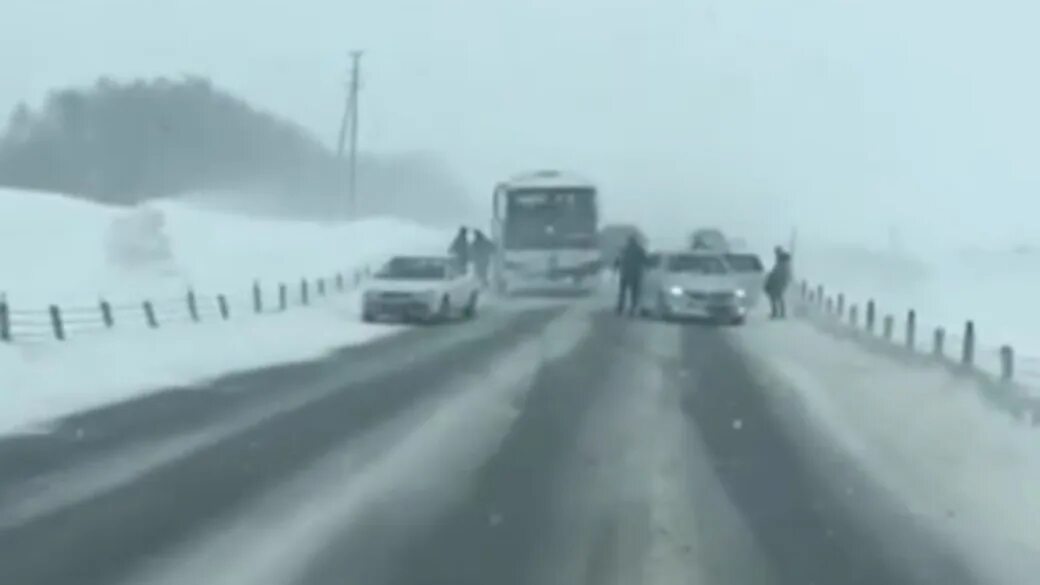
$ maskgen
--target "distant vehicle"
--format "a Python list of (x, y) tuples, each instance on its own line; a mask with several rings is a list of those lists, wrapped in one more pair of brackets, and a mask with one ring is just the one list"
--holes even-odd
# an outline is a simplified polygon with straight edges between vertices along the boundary
[(744, 238), (740, 237), (728, 237), (727, 240), (728, 247), (730, 251), (742, 251), (747, 250), (749, 246), (747, 242)]
[(766, 270), (764, 264), (759, 256), (750, 252), (732, 252), (723, 253), (723, 258), (729, 267), (734, 279), (746, 293), (745, 301), (748, 308), (752, 308), (757, 305), (763, 293), (766, 276)]
[(736, 279), (722, 256), (711, 252), (684, 251), (651, 252), (644, 277), (640, 311), (644, 315), (666, 319), (682, 317), (707, 319), (717, 322), (736, 324), (745, 323), (747, 312), (746, 298), (748, 294)]
[(601, 264), (597, 245), (598, 233), (597, 187), (586, 179), (557, 171), (541, 171), (515, 177), (498, 185), (494, 191), (492, 235), (497, 250), (492, 265), (496, 289), (506, 294), (520, 290), (590, 292), (595, 286)]
[(726, 252), (731, 248), (725, 235), (721, 230), (713, 228), (703, 228), (695, 231), (691, 234), (689, 244), (690, 249), (697, 250), (708, 250), (718, 252)]
[(473, 318), (477, 313), (480, 286), (474, 276), (460, 268), (453, 258), (446, 256), (395, 256), (375, 273), (371, 284), (363, 294), (362, 318), (368, 323), (387, 317), (403, 320), (433, 321), (442, 322), (456, 317)]
[(647, 239), (644, 233), (636, 226), (632, 224), (610, 224), (603, 227), (599, 232), (598, 244), (601, 258), (604, 266), (611, 266), (619, 255), (629, 238), (633, 236), (645, 247), (647, 243)]

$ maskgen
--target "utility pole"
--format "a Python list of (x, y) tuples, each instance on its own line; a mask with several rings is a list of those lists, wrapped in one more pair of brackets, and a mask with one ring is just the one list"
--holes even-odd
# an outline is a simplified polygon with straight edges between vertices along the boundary
[(348, 175), (347, 193), (349, 214), (351, 218), (357, 215), (357, 153), (358, 131), (358, 103), (360, 84), (360, 62), (363, 52), (358, 50), (350, 53), (352, 63), (349, 87), (337, 145), (337, 157), (342, 160), (349, 132)]

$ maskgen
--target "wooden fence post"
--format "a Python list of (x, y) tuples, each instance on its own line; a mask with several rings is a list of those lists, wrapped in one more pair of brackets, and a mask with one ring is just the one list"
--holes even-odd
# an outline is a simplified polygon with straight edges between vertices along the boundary
[(809, 286), (808, 281), (803, 279), (800, 284), (800, 296), (803, 301), (809, 301)]
[(305, 277), (301, 282), (301, 292), (300, 290), (301, 298), (301, 302), (304, 306), (309, 304), (309, 287), (308, 282)]
[(933, 339), (933, 348), (932, 352), (934, 357), (941, 358), (945, 356), (945, 329), (941, 327), (935, 328)]
[(907, 349), (914, 352), (916, 348), (916, 335), (917, 323), (916, 310), (910, 309), (907, 314), (906, 329), (906, 336), (905, 341)]
[(262, 290), (259, 281), (254, 281), (253, 288), (253, 298), (254, 312), (258, 314), (262, 313), (263, 309), (262, 298)]
[(973, 321), (968, 321), (965, 325), (961, 362), (965, 366), (970, 366), (974, 365), (975, 359), (975, 327)]
[(51, 320), (53, 332), (57, 340), (65, 341), (65, 332), (60, 309), (57, 305), (51, 305), (49, 308), (49, 312)]
[(227, 300), (225, 295), (221, 294), (217, 297), (219, 311), (223, 320), (228, 320), (230, 316), (228, 304)]
[(190, 317), (193, 322), (199, 322), (200, 318), (199, 314), (196, 294), (193, 289), (189, 289), (187, 296), (187, 304)]
[(1014, 376), (1014, 351), (1012, 347), (1008, 345), (1003, 345), (1000, 350), (1001, 362), (1001, 379), (1008, 382), (1012, 381)]
[(288, 307), (288, 292), (286, 284), (280, 282), (279, 287), (279, 307), (282, 312), (286, 311)]
[(318, 296), (322, 297), (326, 296), (326, 292), (325, 279), (320, 277), (317, 281), (317, 292)]
[(146, 318), (147, 323), (150, 328), (158, 328), (159, 325), (155, 313), (154, 308), (151, 302), (147, 300), (143, 302), (143, 308)]
[(849, 321), (850, 325), (854, 328), (858, 328), (858, 306), (854, 304), (850, 306), (849, 315)]
[(114, 321), (112, 309), (110, 303), (106, 300), (102, 299), (99, 304), (100, 310), (105, 327), (111, 329), (114, 325)]
[(818, 285), (816, 289), (816, 301), (821, 307), (824, 303), (824, 296), (825, 290), (823, 285)]
[(827, 314), (832, 314), (834, 311), (834, 302), (831, 297), (827, 297), (825, 304), (825, 309)]
[(844, 294), (838, 294), (837, 299), (837, 305), (836, 309), (838, 317), (840, 318), (844, 317), (846, 300)]
[(336, 273), (335, 279), (337, 291), (342, 292), (344, 291), (344, 279), (342, 273)]
[(869, 300), (867, 304), (866, 313), (866, 328), (869, 333), (873, 334), (875, 330), (876, 314), (876, 304), (874, 300)]
[(883, 337), (885, 341), (891, 341), (893, 336), (894, 322), (894, 318), (890, 315), (885, 315), (883, 322)]
[(5, 300), (0, 300), (0, 341), (7, 342), (11, 342), (10, 312), (8, 304)]

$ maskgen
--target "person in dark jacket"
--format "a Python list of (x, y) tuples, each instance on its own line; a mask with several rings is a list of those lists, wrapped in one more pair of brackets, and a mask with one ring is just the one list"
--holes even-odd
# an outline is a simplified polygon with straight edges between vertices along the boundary
[(489, 268), (495, 247), (491, 240), (481, 230), (475, 230), (473, 241), (471, 245), (471, 254), (478, 277), (485, 288), (489, 284), (488, 280)]
[(640, 244), (635, 236), (630, 236), (625, 246), (622, 250), (615, 264), (620, 275), (618, 297), (616, 310), (619, 315), (625, 311), (627, 300), (629, 314), (634, 314), (639, 304), (643, 274), (648, 258), (646, 250)]
[(775, 250), (775, 264), (767, 276), (764, 289), (770, 299), (771, 318), (776, 319), (786, 318), (786, 310), (785, 293), (791, 279), (791, 255), (778, 246)]
[(461, 271), (467, 271), (470, 259), (470, 245), (468, 235), (468, 229), (465, 227), (460, 227), (456, 235), (449, 248), (449, 252), (455, 259)]

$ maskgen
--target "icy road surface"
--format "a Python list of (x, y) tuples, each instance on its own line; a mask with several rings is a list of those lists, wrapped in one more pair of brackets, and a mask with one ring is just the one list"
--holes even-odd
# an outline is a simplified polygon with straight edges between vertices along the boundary
[(618, 318), (592, 299), (574, 302), (531, 302), (491, 306), (476, 322), (411, 330), (311, 362), (235, 375), (206, 388), (160, 393), (67, 419), (48, 434), (0, 439), (0, 583), (54, 585), (206, 583), (212, 585), (301, 584), (429, 585), (714, 584), (724, 585), (961, 584), (976, 583), (956, 556), (816, 426), (807, 424), (797, 401), (774, 401), (734, 331)]

